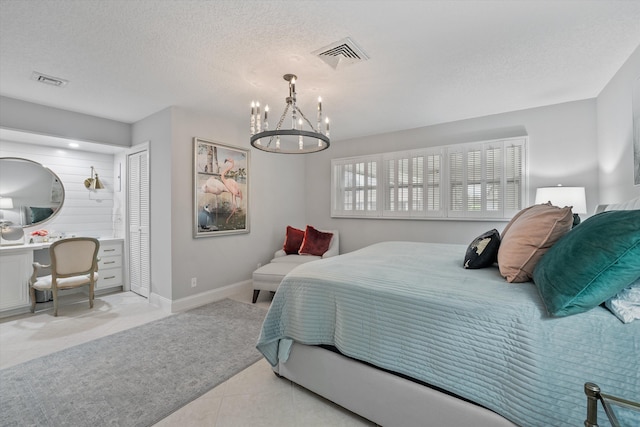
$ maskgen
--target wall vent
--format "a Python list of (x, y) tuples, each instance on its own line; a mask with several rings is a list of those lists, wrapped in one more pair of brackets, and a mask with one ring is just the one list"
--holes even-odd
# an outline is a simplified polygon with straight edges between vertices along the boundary
[(368, 55), (350, 38), (346, 37), (338, 41), (312, 52), (312, 54), (316, 55), (326, 63), (335, 69), (365, 61), (369, 59)]
[(63, 87), (68, 84), (68, 80), (63, 79), (56, 77), (51, 76), (35, 71), (31, 74), (31, 79), (41, 83), (53, 86), (59, 87)]

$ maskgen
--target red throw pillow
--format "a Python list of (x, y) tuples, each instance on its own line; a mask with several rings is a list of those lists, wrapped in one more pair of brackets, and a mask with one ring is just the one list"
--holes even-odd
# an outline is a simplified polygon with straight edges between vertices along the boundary
[(304, 235), (303, 241), (298, 254), (305, 255), (311, 255), (322, 256), (329, 248), (333, 234), (334, 233), (323, 232), (316, 230), (314, 227), (307, 225)]
[(288, 254), (298, 254), (303, 242), (305, 231), (289, 226), (287, 226), (286, 233), (285, 241), (283, 247), (284, 252)]

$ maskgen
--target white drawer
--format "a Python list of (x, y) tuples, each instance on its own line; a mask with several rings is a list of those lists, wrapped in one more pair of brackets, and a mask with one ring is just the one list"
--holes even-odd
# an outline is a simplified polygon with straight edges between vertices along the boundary
[(102, 271), (99, 270), (99, 278), (96, 285), (96, 289), (104, 289), (118, 286), (122, 286), (122, 269), (107, 269)]
[(106, 269), (117, 268), (122, 268), (122, 256), (105, 256), (100, 258), (98, 264), (99, 272)]
[(99, 251), (99, 257), (116, 256), (121, 256), (122, 254), (122, 245), (118, 243), (114, 244), (105, 244), (101, 243)]

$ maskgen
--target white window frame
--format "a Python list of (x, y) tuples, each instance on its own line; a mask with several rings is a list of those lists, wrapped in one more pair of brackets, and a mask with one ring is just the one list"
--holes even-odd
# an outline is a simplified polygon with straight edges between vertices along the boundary
[[(331, 160), (331, 202), (331, 217), (410, 219), (507, 220), (528, 204), (528, 136), (519, 137), (385, 153), (363, 156), (335, 159)], [(452, 204), (452, 184), (450, 158), (455, 153), (460, 153), (463, 165), (459, 170), (461, 190), (461, 210), (454, 210)], [(480, 152), (478, 158), (480, 165), (470, 171), (468, 157), (470, 152)], [(345, 206), (345, 200), (355, 201), (357, 194), (364, 195), (364, 207)], [(375, 210), (367, 204), (367, 189), (375, 189), (376, 199)], [(486, 159), (490, 150), (498, 150), (501, 161), (492, 163)], [(422, 158), (422, 173), (416, 177), (413, 168), (418, 158)], [(472, 186), (479, 187), (479, 194), (474, 203), (469, 192)], [(375, 165), (375, 177), (369, 176), (369, 169), (358, 165)], [(346, 175), (344, 169), (360, 167), (358, 174)], [(495, 197), (488, 200), (489, 188), (492, 184), (496, 185)], [(509, 160), (507, 152), (520, 155), (520, 162)], [(374, 177), (374, 185), (357, 185), (357, 179), (361, 183)], [(429, 159), (439, 165), (439, 169), (429, 169)], [(344, 176), (350, 176), (352, 182), (348, 185), (344, 185)], [(352, 193), (345, 199), (345, 191)], [(398, 192), (405, 194), (398, 198)], [(427, 197), (435, 192), (435, 197)], [(473, 172), (480, 175), (470, 176)], [(514, 165), (520, 169), (514, 170)]]
[[(332, 203), (331, 212), (332, 216), (341, 217), (381, 217), (381, 186), (379, 176), (381, 172), (381, 158), (377, 155), (335, 159), (331, 160), (331, 183), (332, 187), (331, 196)], [(371, 206), (373, 202), (371, 191), (375, 192), (375, 206)], [(362, 196), (362, 208), (358, 209), (357, 203)], [(345, 204), (345, 198), (349, 198), (351, 205)], [(370, 173), (375, 166), (375, 176)], [(352, 181), (347, 185), (346, 180)], [(361, 170), (361, 174), (356, 173)], [(351, 168), (351, 171), (345, 170)]]

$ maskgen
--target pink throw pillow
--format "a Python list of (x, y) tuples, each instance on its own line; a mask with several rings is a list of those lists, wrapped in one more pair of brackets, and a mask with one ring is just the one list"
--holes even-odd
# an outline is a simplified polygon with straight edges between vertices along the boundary
[(497, 259), (501, 275), (509, 282), (524, 282), (532, 280), (534, 269), (537, 263), (544, 254), (558, 239), (571, 230), (573, 219), (571, 207), (560, 208), (547, 203), (532, 206), (522, 210), (513, 217), (503, 231)]

